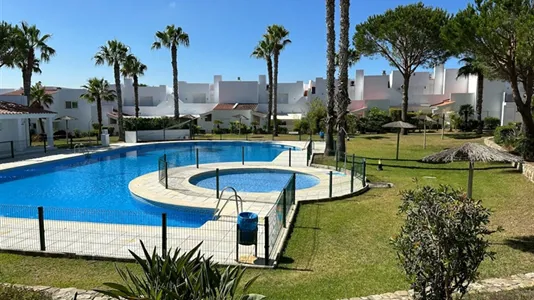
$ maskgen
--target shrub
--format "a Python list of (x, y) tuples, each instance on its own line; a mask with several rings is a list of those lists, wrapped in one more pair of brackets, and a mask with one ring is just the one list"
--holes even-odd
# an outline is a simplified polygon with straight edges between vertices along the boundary
[(516, 139), (517, 135), (517, 131), (516, 127), (511, 125), (506, 125), (508, 126), (500, 126), (495, 129), (494, 134), (494, 141), (499, 144), (507, 146), (514, 146)]
[(381, 110), (375, 107), (370, 109), (366, 117), (364, 125), (366, 133), (367, 132), (374, 132), (381, 133), (386, 131), (386, 129), (382, 127), (385, 124), (391, 121), (391, 119), (388, 115), (386, 111)]
[(403, 192), (399, 213), (406, 214), (406, 218), (399, 235), (392, 241), (401, 264), (411, 283), (415, 293), (414, 299), (443, 300), (450, 300), (455, 291), (462, 295), (466, 293), (468, 285), (476, 279), (478, 267), (486, 257), (494, 259), (494, 253), (488, 251), (489, 243), (486, 237), (492, 233), (487, 227), (489, 223), (490, 211), (482, 206), (480, 201), (467, 198), (462, 192), (449, 186), (441, 186), (437, 188), (426, 186)]
[(117, 269), (124, 284), (112, 283), (103, 283), (112, 290), (98, 290), (104, 294), (119, 299), (149, 299), (174, 300), (189, 299), (193, 300), (208, 299), (264, 299), (262, 295), (243, 295), (239, 298), (238, 289), (243, 286), (243, 294), (255, 280), (257, 275), (243, 285), (240, 285), (245, 269), (239, 266), (227, 267), (223, 270), (209, 258), (206, 258), (198, 252), (200, 244), (188, 252), (182, 252), (178, 249), (174, 251), (170, 250), (164, 257), (158, 256), (155, 247), (151, 255), (141, 241), (144, 256), (143, 258), (131, 251), (130, 252), (143, 271), (140, 276), (128, 269)]
[(4, 285), (0, 285), (0, 300), (52, 300), (52, 296), (46, 292), (38, 291), (33, 291), (28, 289), (17, 287)]
[(94, 130), (92, 130), (89, 132), (89, 136), (93, 137), (98, 136), (98, 130), (92, 129)]
[(82, 137), (82, 132), (78, 129), (74, 129), (74, 136), (75, 138), (79, 138)]
[(297, 131), (301, 132), (302, 134), (309, 133), (310, 127), (310, 126), (309, 122), (307, 118), (303, 118), (300, 120), (296, 120), (294, 123), (294, 130)]
[(288, 132), (288, 128), (286, 127), (279, 127), (278, 129), (278, 133), (281, 134), (287, 134)]
[(176, 120), (172, 118), (166, 117), (159, 117), (157, 118), (124, 118), (124, 127), (126, 131), (147, 130), (163, 130), (164, 128), (169, 129), (189, 129), (189, 123), (183, 123), (190, 119), (184, 119)]
[(488, 130), (495, 130), (500, 124), (500, 120), (499, 118), (491, 117), (487, 117), (485, 118), (484, 119), (484, 128)]
[(346, 119), (346, 129), (349, 135), (350, 134), (355, 134), (357, 130), (358, 120), (356, 116), (352, 114), (347, 114)]
[(99, 124), (97, 123), (92, 123), (92, 126), (93, 130), (98, 130), (99, 126)]

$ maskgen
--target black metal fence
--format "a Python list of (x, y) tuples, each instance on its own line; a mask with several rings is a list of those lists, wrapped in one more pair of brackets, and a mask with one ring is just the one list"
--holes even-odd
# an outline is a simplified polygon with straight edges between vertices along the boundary
[[(0, 205), (0, 250), (49, 253), (90, 258), (98, 258), (131, 259), (130, 250), (140, 254), (141, 250), (140, 240), (150, 249), (155, 247), (158, 253), (162, 254), (171, 248), (180, 248), (186, 252), (201, 243), (200, 251), (221, 263), (235, 263), (237, 216), (214, 216), (213, 210), (191, 209), (170, 210), (164, 211), (147, 207), (138, 211), (129, 211), (43, 207), (30, 206)], [(260, 262), (267, 264), (276, 258), (270, 255), (271, 236), (277, 238), (276, 231), (271, 234), (265, 226), (270, 224), (266, 218), (259, 221), (257, 256)], [(239, 254), (250, 256), (255, 255), (253, 247), (240, 246)]]
[(308, 166), (311, 162), (311, 160), (313, 152), (313, 141), (310, 137), (310, 139), (306, 147), (307, 155), (307, 164)]
[[(16, 140), (0, 141), (0, 159), (15, 158), (22, 155), (41, 154), (45, 154), (50, 152), (50, 145), (48, 145), (47, 136), (46, 134), (32, 136), (32, 138), (27, 140)], [(86, 148), (100, 146), (100, 141), (98, 137), (75, 138), (71, 137), (67, 138), (64, 136), (59, 135), (54, 137), (54, 148), (59, 149), (70, 149), (83, 151)]]

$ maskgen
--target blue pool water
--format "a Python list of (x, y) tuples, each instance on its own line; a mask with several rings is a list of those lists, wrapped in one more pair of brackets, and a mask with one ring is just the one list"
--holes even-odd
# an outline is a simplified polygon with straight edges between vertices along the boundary
[(0, 172), (0, 216), (37, 218), (37, 206), (43, 206), (45, 219), (82, 221), (108, 223), (151, 225), (161, 225), (161, 213), (167, 212), (169, 226), (198, 227), (213, 217), (213, 210), (205, 209), (194, 209), (183, 207), (161, 207), (135, 198), (129, 193), (128, 183), (136, 177), (158, 170), (158, 157), (167, 154), (168, 161), (180, 166), (195, 164), (195, 148), (199, 149), (200, 163), (230, 162), (241, 160), (241, 149), (244, 147), (246, 161), (270, 161), (289, 147), (267, 143), (235, 142), (181, 142), (183, 143), (145, 145), (93, 154), (90, 158), (78, 157), (39, 165)]
[[(239, 169), (221, 170), (219, 174), (219, 184), (221, 189), (227, 186), (232, 186), (239, 192), (267, 192), (280, 191), (283, 189), (294, 172), (283, 170), (278, 170), (262, 168), (256, 169)], [(216, 181), (215, 172), (206, 172), (190, 178), (189, 182), (197, 186), (210, 189), (216, 189)], [(318, 178), (312, 175), (301, 173), (296, 173), (296, 189), (304, 189), (312, 187), (316, 185), (320, 182)]]

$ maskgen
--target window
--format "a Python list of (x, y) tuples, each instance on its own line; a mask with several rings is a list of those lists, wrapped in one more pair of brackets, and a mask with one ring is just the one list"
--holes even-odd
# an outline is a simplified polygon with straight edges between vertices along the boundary
[(68, 109), (77, 109), (78, 107), (78, 102), (76, 101), (66, 101), (65, 104), (65, 108)]
[(312, 87), (312, 92), (310, 93), (315, 94), (316, 92), (316, 88), (314, 87)]
[(206, 121), (204, 122), (211, 122), (212, 120), (212, 114), (207, 114), (209, 115), (206, 115), (204, 120)]

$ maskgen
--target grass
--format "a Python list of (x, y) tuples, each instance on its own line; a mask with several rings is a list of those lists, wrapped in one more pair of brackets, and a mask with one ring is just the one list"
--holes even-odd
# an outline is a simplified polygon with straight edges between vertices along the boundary
[(488, 293), (468, 295), (465, 300), (529, 300), (534, 299), (534, 288), (527, 288), (525, 289), (520, 289), (508, 291), (499, 292), (495, 293)]
[[(372, 181), (393, 183), (394, 187), (390, 189), (373, 189), (358, 197), (340, 201), (302, 205), (279, 269), (273, 270), (249, 270), (246, 276), (261, 275), (250, 291), (267, 295), (271, 299), (337, 299), (389, 292), (408, 288), (408, 284), (397, 262), (395, 254), (389, 244), (389, 239), (398, 232), (403, 217), (397, 215), (400, 191), (415, 187), (417, 183), (434, 185), (445, 183), (458, 187), (465, 188), (467, 180), (467, 163), (462, 162), (439, 165), (430, 165), (416, 162), (425, 155), (468, 142), (482, 142), (482, 138), (458, 139), (451, 137), (440, 138), (440, 133), (427, 135), (427, 150), (422, 147), (423, 139), (421, 133), (401, 137), (400, 161), (394, 161), (396, 134), (368, 135), (351, 139), (347, 146), (348, 152), (368, 158), (368, 176)], [(496, 234), (491, 238), (492, 248), (497, 254), (496, 261), (485, 261), (480, 268), (481, 277), (485, 278), (509, 276), (514, 274), (534, 271), (534, 209), (529, 196), (534, 194), (534, 185), (507, 164), (481, 164), (476, 164), (473, 195), (494, 211), (491, 227), (503, 226), (505, 231)], [(40, 258), (6, 254), (0, 254), (0, 282), (66, 287), (71, 286), (89, 289), (102, 286), (102, 282), (119, 280), (113, 263), (66, 259)], [(376, 171), (377, 159), (382, 159), (384, 171)], [(119, 264), (136, 269), (133, 264)], [(469, 298), (474, 299), (502, 299), (498, 298)]]

